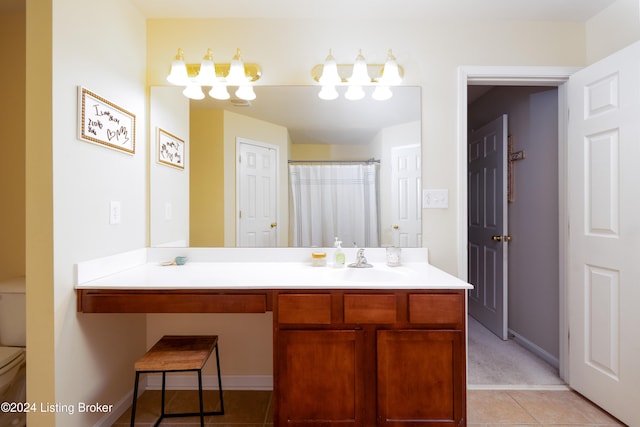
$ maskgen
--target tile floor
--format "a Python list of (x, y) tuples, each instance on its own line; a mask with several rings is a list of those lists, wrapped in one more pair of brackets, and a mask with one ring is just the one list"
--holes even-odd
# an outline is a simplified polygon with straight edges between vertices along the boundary
[[(576, 393), (565, 390), (468, 390), (468, 427), (513, 427), (536, 426), (559, 427), (604, 427), (624, 425)], [(205, 418), (205, 425), (211, 427), (272, 427), (271, 402), (272, 393), (268, 391), (224, 391), (225, 415), (219, 416), (209, 416)], [(160, 391), (145, 391), (138, 401), (136, 419), (136, 426), (153, 426), (160, 410)], [(197, 391), (167, 391), (167, 411), (198, 411)], [(183, 427), (193, 427), (200, 424), (198, 416), (188, 418), (171, 418), (163, 421), (162, 426)], [(217, 391), (205, 391), (205, 410), (217, 410), (210, 402), (217, 404)], [(130, 408), (120, 418), (112, 427), (130, 426)]]

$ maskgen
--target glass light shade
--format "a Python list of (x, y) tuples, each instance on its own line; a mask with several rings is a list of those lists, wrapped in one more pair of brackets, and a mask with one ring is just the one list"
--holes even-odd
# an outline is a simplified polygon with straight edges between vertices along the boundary
[(232, 59), (229, 73), (226, 78), (226, 84), (234, 86), (241, 86), (247, 84), (248, 80), (246, 76), (245, 71), (244, 64), (240, 56), (239, 48), (236, 54)]
[(361, 52), (360, 52), (356, 58), (353, 68), (353, 71), (351, 76), (348, 80), (351, 85), (362, 86), (371, 84), (371, 79), (368, 73), (367, 64)]
[(213, 61), (213, 56), (211, 50), (212, 49), (208, 49), (207, 54), (204, 56), (200, 66), (200, 69), (196, 81), (202, 86), (213, 86), (218, 80), (215, 69), (215, 65)]
[(390, 99), (392, 96), (392, 92), (389, 87), (390, 86), (377, 86), (373, 92), (371, 97), (375, 100), (382, 101)]
[(345, 98), (349, 100), (359, 100), (364, 98), (365, 97), (365, 93), (362, 87), (362, 86), (355, 85), (351, 85), (348, 89), (345, 94)]
[(388, 57), (383, 69), (383, 73), (380, 79), (380, 83), (388, 86), (401, 84), (402, 79), (400, 75), (398, 65), (396, 59), (392, 53), (389, 49)]
[(170, 74), (167, 77), (167, 81), (172, 84), (181, 86), (185, 86), (189, 83), (189, 79), (186, 66), (183, 54), (180, 48), (175, 58), (172, 62)]
[(319, 83), (323, 85), (336, 85), (341, 83), (343, 81), (339, 75), (336, 62), (330, 51), (328, 56), (326, 57), (324, 65), (322, 74), (319, 79)]
[(219, 84), (214, 85), (208, 93), (212, 98), (220, 100), (226, 100), (230, 98), (230, 95), (225, 85), (219, 83)]
[(339, 96), (335, 86), (331, 85), (323, 85), (318, 95), (320, 99), (327, 100), (333, 100), (337, 98)]
[(237, 97), (243, 100), (247, 100), (248, 101), (256, 99), (256, 95), (251, 85), (246, 85), (246, 84), (239, 87), (235, 94)]
[(204, 94), (200, 85), (196, 84), (197, 83), (190, 82), (183, 91), (183, 94), (187, 97), (191, 99), (194, 99), (199, 100), (204, 98)]

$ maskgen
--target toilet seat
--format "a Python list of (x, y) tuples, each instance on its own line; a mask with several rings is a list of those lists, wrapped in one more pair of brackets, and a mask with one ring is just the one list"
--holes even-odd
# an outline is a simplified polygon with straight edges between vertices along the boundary
[(17, 366), (24, 362), (25, 358), (26, 358), (25, 349), (20, 347), (4, 347), (0, 346), (0, 376)]

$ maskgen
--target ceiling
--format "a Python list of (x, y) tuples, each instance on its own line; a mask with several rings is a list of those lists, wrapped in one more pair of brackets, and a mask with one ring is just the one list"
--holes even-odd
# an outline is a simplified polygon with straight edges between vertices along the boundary
[[(419, 87), (402, 86), (392, 88), (393, 97), (385, 101), (376, 101), (367, 96), (364, 100), (354, 101), (346, 100), (343, 96), (331, 101), (322, 100), (317, 96), (320, 86), (255, 86), (256, 99), (248, 102), (233, 98), (225, 102), (208, 97), (200, 101), (190, 100), (191, 109), (223, 109), (286, 127), (293, 143), (365, 144), (372, 140), (381, 129), (409, 122), (421, 120), (421, 91)], [(343, 92), (346, 88), (338, 88), (338, 92)], [(365, 88), (365, 91), (372, 91), (372, 88)]]
[(335, 17), (337, 10), (342, 17), (398, 19), (403, 18), (419, 19), (474, 18), (484, 19), (488, 18), (518, 20), (539, 20), (584, 22), (616, 0), (392, 0), (236, 0), (131, 0), (147, 18), (312, 18)]
[[(426, 19), (466, 18), (564, 21), (583, 22), (616, 1), (614, 0), (392, 0), (306, 0), (179, 0), (131, 0), (146, 18), (309, 18), (334, 17), (337, 10), (344, 17), (373, 18), (407, 18)], [(25, 10), (26, 0), (0, 0), (0, 12), (13, 12)]]

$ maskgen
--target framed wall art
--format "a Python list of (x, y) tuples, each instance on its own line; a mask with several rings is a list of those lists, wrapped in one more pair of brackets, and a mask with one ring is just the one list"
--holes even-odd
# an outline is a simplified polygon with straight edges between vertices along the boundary
[(184, 161), (185, 141), (160, 128), (158, 128), (157, 146), (158, 162), (165, 165), (181, 169), (184, 169)]
[(79, 139), (130, 154), (135, 154), (136, 116), (130, 112), (108, 100), (80, 86), (78, 90), (79, 130)]

